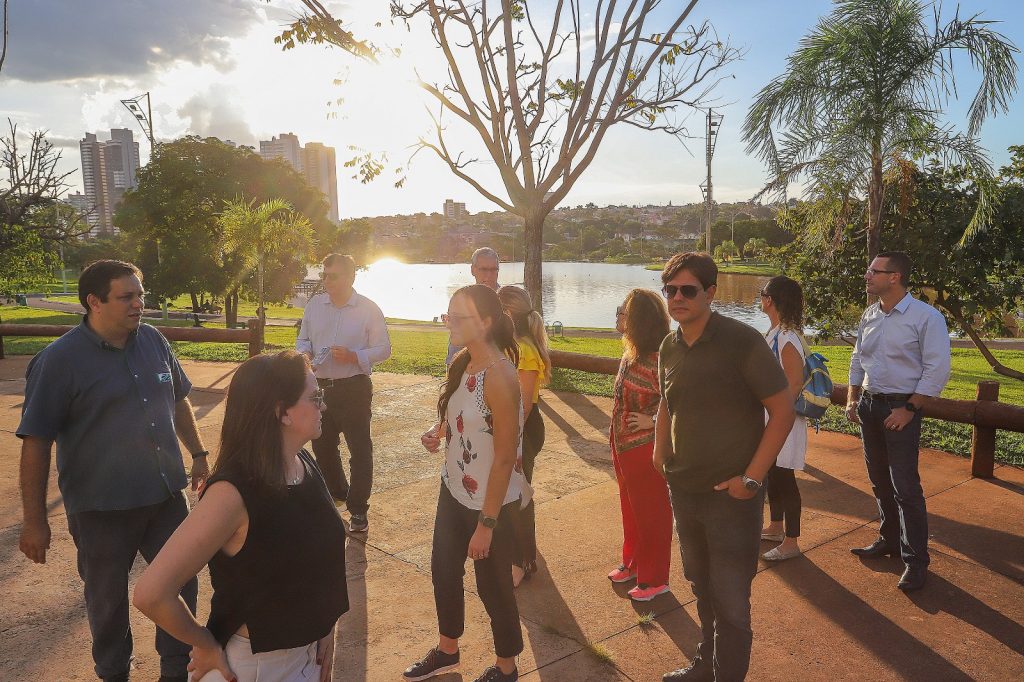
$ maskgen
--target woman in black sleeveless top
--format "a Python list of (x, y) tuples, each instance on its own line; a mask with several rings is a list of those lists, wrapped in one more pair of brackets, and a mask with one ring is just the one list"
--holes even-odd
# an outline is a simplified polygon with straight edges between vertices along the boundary
[[(301, 446), (319, 435), (323, 397), (305, 356), (290, 350), (278, 354), (254, 357), (239, 366), (229, 387), (218, 460), (199, 502), (141, 577), (134, 592), (134, 604), (170, 635), (192, 646), (191, 680), (204, 682), (266, 680), (330, 680), (333, 663), (335, 627), (339, 617), (349, 608), (345, 575), (345, 528), (315, 462)], [(209, 562), (213, 593), (208, 627), (201, 627), (178, 596), (179, 587), (197, 573)]]

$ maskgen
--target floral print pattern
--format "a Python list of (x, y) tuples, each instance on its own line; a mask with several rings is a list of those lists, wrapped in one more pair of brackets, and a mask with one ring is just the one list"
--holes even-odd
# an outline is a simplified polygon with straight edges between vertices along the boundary
[[(484, 400), (484, 385), (487, 374), (485, 370), (475, 374), (467, 374), (450, 399), (444, 425), (446, 445), (446, 457), (442, 472), (442, 479), (454, 497), (463, 505), (472, 509), (481, 509), (494, 456), (493, 447), (494, 424), (492, 415)], [(503, 505), (520, 497), (525, 480), (523, 476), (521, 447), (523, 415), (520, 407), (519, 439), (516, 462)]]

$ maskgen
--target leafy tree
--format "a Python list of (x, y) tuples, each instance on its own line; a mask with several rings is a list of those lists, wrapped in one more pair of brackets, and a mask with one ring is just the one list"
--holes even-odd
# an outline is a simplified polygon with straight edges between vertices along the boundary
[[(916, 296), (928, 298), (946, 316), (951, 329), (970, 338), (997, 374), (1024, 380), (1023, 372), (1002, 365), (987, 348), (983, 334), (1007, 334), (1008, 324), (1024, 296), (1024, 186), (1015, 185), (1005, 175), (993, 194), (998, 203), (985, 236), (960, 246), (961, 235), (976, 209), (978, 188), (968, 183), (965, 169), (944, 169), (934, 164), (923, 171), (911, 168), (905, 170), (913, 182), (911, 199), (896, 211), (897, 192), (887, 208), (887, 223), (881, 240), (884, 250), (905, 250), (915, 262), (910, 284)], [(864, 264), (857, 242), (851, 238), (864, 232), (866, 219), (862, 216), (843, 226), (844, 235), (828, 244), (811, 236), (815, 207), (802, 204), (782, 213), (783, 224), (796, 233), (796, 241), (780, 250), (784, 271), (802, 283), (805, 294), (805, 311), (809, 323), (828, 337), (853, 335), (863, 308)]]
[(754, 237), (749, 239), (744, 243), (743, 250), (745, 256), (756, 258), (764, 258), (768, 252), (769, 246), (767, 240), (759, 237)]
[[(260, 203), (273, 199), (284, 200), (311, 223), (319, 248), (329, 250), (346, 234), (327, 219), (328, 205), (322, 193), (311, 186), (282, 159), (266, 161), (247, 148), (233, 148), (216, 139), (188, 136), (175, 141), (156, 145), (152, 160), (139, 171), (139, 187), (126, 193), (113, 221), (137, 245), (134, 258), (146, 275), (147, 288), (158, 298), (189, 294), (196, 311), (203, 293), (224, 298), (228, 325), (236, 323), (238, 296), (257, 297), (257, 291), (250, 277), (244, 275), (245, 263), (223, 247), (223, 230), (217, 218), (229, 202), (241, 197)], [(288, 293), (275, 288), (266, 289), (278, 300)]]
[[(1016, 47), (978, 14), (962, 20), (958, 13), (943, 25), (936, 7), (932, 23), (925, 20), (926, 5), (916, 0), (836, 0), (833, 11), (821, 20), (789, 57), (787, 70), (759, 91), (745, 119), (744, 132), (748, 152), (757, 154), (769, 167), (771, 179), (764, 191), (784, 192), (789, 183), (806, 176), (808, 198), (832, 197), (832, 201), (816, 204), (822, 210), (813, 222), (835, 226), (838, 237), (852, 207), (866, 197), (866, 250), (868, 262), (877, 254), (886, 215), (885, 175), (900, 168), (900, 159), (934, 156), (951, 159), (980, 179), (991, 179), (990, 162), (975, 138), (986, 117), (1005, 111), (1017, 87)], [(966, 136), (941, 123), (940, 116), (949, 97), (957, 95), (953, 53), (964, 54), (981, 74), (980, 84), (970, 106)], [(960, 235), (966, 238), (986, 226), (991, 216), (990, 196), (979, 190), (974, 212)]]
[(66, 181), (71, 172), (61, 173), (56, 169), (62, 155), (46, 138), (45, 131), (36, 131), (29, 134), (27, 145), (20, 143), (16, 124), (8, 119), (9, 132), (0, 138), (0, 294), (10, 295), (16, 291), (35, 287), (51, 279), (53, 270), (58, 264), (56, 253), (58, 245), (69, 243), (90, 228), (79, 214), (60, 201), (68, 186)]
[(278, 199), (272, 199), (257, 205), (255, 200), (247, 201), (239, 199), (229, 203), (217, 220), (223, 232), (223, 244), (225, 257), (233, 257), (243, 264), (243, 272), (255, 269), (257, 280), (257, 315), (261, 323), (261, 349), (266, 318), (264, 278), (266, 266), (273, 262), (290, 261), (303, 268), (311, 258), (313, 246), (313, 231), (307, 218), (295, 213), (288, 202)]

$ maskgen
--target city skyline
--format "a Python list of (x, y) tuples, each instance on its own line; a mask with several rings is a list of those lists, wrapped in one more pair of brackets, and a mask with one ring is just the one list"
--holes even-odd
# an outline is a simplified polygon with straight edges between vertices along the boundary
[[(147, 91), (153, 92), (154, 134), (159, 142), (193, 133), (253, 146), (283, 130), (336, 149), (340, 162), (365, 153), (387, 153), (390, 162), (381, 177), (366, 185), (351, 177), (355, 169), (340, 169), (335, 186), (344, 200), (340, 217), (437, 212), (437, 196), (459, 196), (471, 213), (497, 209), (428, 154), (418, 156), (406, 171), (404, 188), (393, 188), (394, 166), (406, 166), (410, 144), (430, 127), (420, 91), (409, 79), (413, 63), (429, 77), (437, 57), (427, 35), (392, 24), (379, 8), (352, 4), (338, 10), (355, 32), (386, 46), (401, 45), (403, 59), (384, 58), (380, 65), (363, 64), (339, 52), (309, 45), (283, 52), (272, 41), (299, 6), (289, 1), (222, 3), (200, 0), (172, 13), (147, 0), (116, 12), (100, 4), (72, 31), (61, 35), (68, 50), (80, 50), (80, 59), (70, 60), (45, 54), (38, 44), (52, 44), (53, 25), (45, 18), (67, 6), (67, 0), (41, 0), (12, 6), (12, 46), (3, 74), (8, 95), (0, 112), (27, 129), (48, 129), (53, 143), (65, 150), (62, 170), (77, 169), (69, 150), (77, 145), (77, 131), (134, 126), (135, 121), (118, 100)], [(748, 200), (766, 179), (763, 165), (745, 153), (739, 130), (753, 93), (784, 69), (786, 57), (831, 5), (824, 0), (806, 0), (797, 12), (779, 12), (771, 3), (735, 0), (727, 12), (717, 3), (698, 3), (692, 21), (711, 20), (720, 36), (745, 49), (745, 55), (717, 91), (716, 111), (725, 114), (714, 163), (715, 200), (729, 202)], [(608, 136), (593, 163), (561, 205), (681, 204), (701, 201), (698, 185), (703, 179), (703, 116), (698, 113), (689, 119), (693, 137), (686, 148), (664, 135), (623, 128)], [(959, 9), (965, 17), (980, 11), (1016, 44), (1024, 47), (1024, 7), (1009, 1), (964, 0)], [(1018, 96), (1009, 113), (986, 122), (980, 134), (996, 169), (1008, 160), (1007, 145), (1018, 143), (1023, 110)], [(957, 63), (958, 84), (963, 100), (950, 100), (946, 120), (961, 129), (977, 77), (966, 63)], [(117, 40), (83, 42), (92, 29), (124, 28)], [(482, 163), (476, 172), (490, 187), (500, 187), (492, 167)], [(453, 129), (453, 140), (478, 157), (471, 136)], [(81, 172), (72, 177), (71, 192), (85, 188)], [(143, 163), (149, 158), (148, 143), (140, 149)], [(327, 106), (341, 96), (342, 105)]]

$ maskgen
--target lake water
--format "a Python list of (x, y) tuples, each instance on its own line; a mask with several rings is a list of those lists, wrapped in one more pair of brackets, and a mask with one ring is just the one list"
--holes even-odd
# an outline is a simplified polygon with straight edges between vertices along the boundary
[[(546, 323), (561, 322), (564, 326), (610, 328), (615, 325), (615, 310), (632, 288), (661, 289), (660, 272), (646, 270), (643, 266), (594, 263), (545, 262), (543, 266), (544, 319)], [(468, 264), (406, 264), (384, 259), (357, 273), (355, 286), (358, 291), (378, 304), (386, 316), (416, 320), (431, 320), (446, 312), (449, 298), (460, 287), (473, 282)], [(714, 308), (723, 314), (743, 321), (763, 332), (769, 328), (768, 319), (754, 302), (768, 278), (755, 276), (720, 274)], [(520, 284), (523, 280), (523, 263), (502, 262), (499, 279), (500, 284)], [(320, 267), (310, 267), (309, 278), (319, 278)]]

